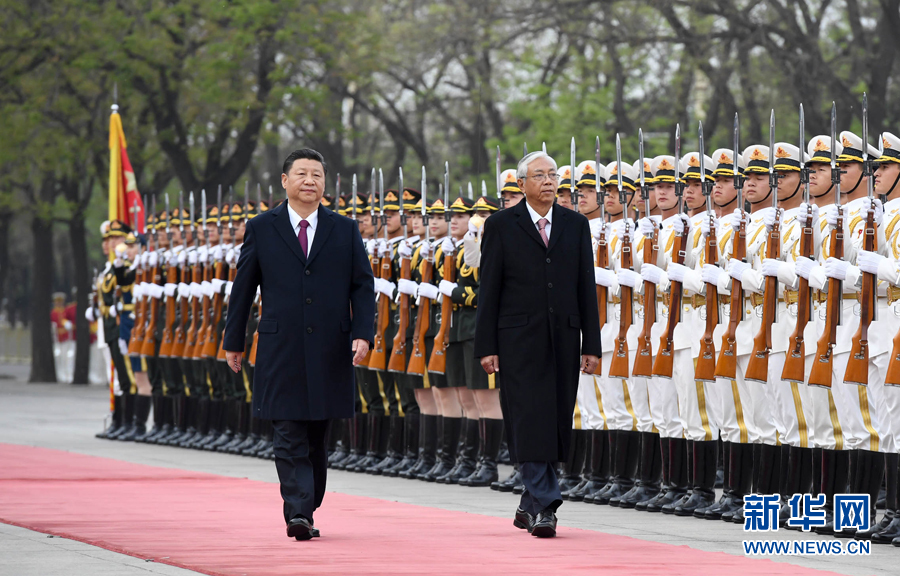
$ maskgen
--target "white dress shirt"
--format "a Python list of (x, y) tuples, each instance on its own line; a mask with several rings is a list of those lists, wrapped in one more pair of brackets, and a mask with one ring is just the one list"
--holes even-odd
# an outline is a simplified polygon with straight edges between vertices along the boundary
[(546, 218), (548, 222), (544, 229), (548, 239), (550, 238), (552, 221), (552, 208), (547, 212), (546, 216), (542, 216), (537, 213), (530, 205), (526, 200), (525, 204), (531, 218), (535, 226), (540, 234), (540, 228), (537, 222), (542, 218)]
[[(309, 224), (306, 230), (307, 238), (307, 249), (309, 253), (312, 247), (318, 220), (318, 210), (313, 212), (305, 219)], [(295, 236), (297, 236), (299, 242), (300, 224), (301, 220), (305, 220), (300, 215), (293, 210), (288, 202), (287, 206), (291, 223)]]

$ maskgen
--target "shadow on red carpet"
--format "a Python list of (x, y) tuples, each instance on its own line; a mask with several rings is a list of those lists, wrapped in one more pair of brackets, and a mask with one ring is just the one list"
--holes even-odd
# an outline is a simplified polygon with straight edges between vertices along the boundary
[(615, 575), (656, 574), (672, 576), (683, 574), (802, 575), (826, 573), (787, 564), (646, 541), (587, 530), (561, 527), (557, 539), (540, 541), (512, 527), (511, 519), (458, 512), (330, 492), (315, 519), (324, 537), (307, 542), (290, 541), (285, 535), (277, 484), (142, 465), (48, 449), (0, 444), (0, 522), (72, 539), (121, 553), (215, 575), (361, 574), (596, 574)]

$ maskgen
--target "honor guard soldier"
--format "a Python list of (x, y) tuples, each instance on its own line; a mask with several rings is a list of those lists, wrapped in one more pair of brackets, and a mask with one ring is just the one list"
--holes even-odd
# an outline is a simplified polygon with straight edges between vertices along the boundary
[(560, 179), (557, 194), (557, 198), (556, 202), (561, 206), (569, 209), (573, 209), (572, 196), (573, 170), (572, 166), (567, 165), (559, 167), (558, 172)]

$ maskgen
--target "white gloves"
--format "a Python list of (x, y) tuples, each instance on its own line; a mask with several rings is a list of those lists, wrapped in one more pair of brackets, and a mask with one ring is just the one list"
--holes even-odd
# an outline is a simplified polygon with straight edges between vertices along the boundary
[(879, 266), (886, 258), (877, 253), (862, 250), (857, 253), (857, 266), (863, 271), (872, 274), (877, 274)]
[(198, 262), (198, 255), (196, 250), (192, 250), (188, 255), (187, 258), (189, 265), (193, 266), (197, 264)]
[(734, 230), (738, 230), (742, 220), (745, 225), (749, 222), (747, 215), (748, 214), (737, 208), (731, 216), (731, 226)]
[(625, 227), (624, 223), (615, 229), (615, 233), (618, 238), (620, 242), (625, 242), (626, 236), (629, 241), (633, 239), (634, 223), (629, 219), (627, 219), (628, 225), (628, 231), (626, 235)]
[(457, 287), (457, 283), (450, 282), (445, 280), (442, 280), (439, 285), (438, 290), (444, 295), (451, 298), (453, 290)]
[(159, 261), (159, 256), (157, 250), (149, 253), (147, 260), (148, 265), (152, 268), (157, 266)]
[[(802, 227), (812, 224), (807, 223), (807, 219), (809, 214), (809, 209), (807, 203), (801, 203), (797, 217), (799, 225)], [(817, 223), (819, 214), (819, 209), (818, 205), (812, 204), (812, 223)]]
[(477, 236), (479, 229), (479, 228), (471, 219), (468, 224), (468, 233), (472, 234), (473, 236)]
[[(825, 207), (824, 212), (824, 216), (828, 225), (832, 227), (837, 227), (838, 208), (835, 204), (830, 204)], [(844, 216), (844, 211), (845, 210), (841, 209), (841, 216)]]
[(124, 257), (126, 250), (126, 245), (123, 243), (121, 243), (116, 246), (114, 253), (115, 251), (115, 256), (116, 258), (120, 258)]
[(825, 261), (824, 270), (826, 277), (843, 281), (847, 279), (848, 272), (852, 266), (850, 263), (840, 259), (830, 257)]
[(641, 275), (629, 269), (622, 268), (618, 271), (617, 278), (619, 285), (634, 288), (638, 285), (641, 280)]
[(165, 295), (165, 290), (163, 286), (158, 285), (154, 284), (150, 284), (148, 287), (148, 292), (151, 297), (155, 299), (160, 299)]
[(673, 230), (676, 234), (680, 234), (685, 235), (689, 233), (690, 229), (690, 223), (686, 215), (680, 213), (679, 217), (675, 218), (673, 224)]
[(229, 297), (230, 297), (232, 290), (233, 286), (233, 282), (228, 281), (225, 285), (225, 295)]
[(777, 213), (774, 207), (768, 207), (760, 210), (759, 214), (761, 218), (764, 225), (766, 226), (767, 230), (771, 230), (773, 228), (777, 215), (780, 219), (781, 213), (784, 211), (780, 209)]
[(236, 265), (237, 259), (237, 254), (234, 248), (228, 250), (225, 258), (225, 262), (230, 266)]
[(118, 343), (119, 349), (121, 354), (127, 358), (129, 354), (128, 351), (128, 344), (124, 339), (120, 338), (118, 339)]
[(175, 295), (178, 285), (173, 283), (166, 283), (164, 287), (164, 292), (167, 297), (172, 297)]
[(444, 255), (451, 254), (455, 249), (455, 245), (452, 239), (448, 236), (442, 241), (441, 246), (442, 251)]
[(175, 267), (181, 262), (183, 262), (183, 258), (181, 254), (182, 253), (176, 254), (174, 250), (170, 250), (167, 254), (167, 265), (170, 267)]
[(211, 288), (213, 294), (221, 294), (222, 288), (225, 284), (227, 280), (217, 279), (211, 279)]
[[(708, 215), (700, 220), (701, 235), (705, 238), (709, 236), (710, 228), (710, 219)], [(713, 221), (714, 225), (713, 230), (718, 238), (719, 232), (719, 223), (717, 218), (713, 217)]]
[(706, 264), (702, 267), (701, 274), (702, 281), (706, 283), (718, 286), (719, 279), (723, 273), (722, 269), (718, 265)]
[(216, 245), (212, 250), (212, 258), (217, 261), (221, 261), (223, 258), (223, 247), (220, 245)]
[(375, 278), (375, 288), (376, 292), (383, 294), (389, 297), (389, 298), (393, 298), (394, 292), (396, 285), (388, 280), (381, 278)]
[(411, 280), (403, 279), (399, 279), (397, 285), (397, 289), (399, 293), (404, 294), (415, 297), (417, 287), (417, 283)]
[(203, 281), (200, 285), (201, 287), (202, 295), (210, 299), (214, 294), (211, 282), (207, 281)]
[(405, 240), (400, 240), (398, 248), (398, 253), (401, 258), (411, 258), (413, 250), (409, 243)]
[(599, 240), (601, 236), (606, 236), (604, 237), (609, 238), (609, 225), (604, 221), (598, 228), (594, 236), (594, 240)]
[(178, 296), (181, 298), (186, 298), (190, 297), (191, 293), (191, 289), (189, 285), (185, 283), (179, 283), (177, 289)]
[(729, 274), (733, 279), (738, 281), (742, 281), (742, 277), (745, 272), (752, 269), (751, 265), (736, 259), (731, 259), (729, 263)]
[(141, 263), (145, 268), (149, 263), (149, 259), (150, 253), (145, 251), (139, 257)]
[(420, 253), (421, 259), (426, 259), (431, 258), (432, 254), (432, 247), (431, 242), (424, 242), (421, 247)]
[(144, 287), (146, 284), (146, 282), (142, 282), (134, 285), (132, 289), (132, 298), (135, 300), (139, 300), (144, 293)]
[(374, 239), (369, 239), (366, 243), (366, 250), (370, 257), (377, 255), (375, 251), (377, 246), (377, 241)]
[(206, 264), (209, 260), (209, 251), (206, 246), (202, 246), (197, 250), (198, 254), (198, 261), (202, 264)]
[(88, 307), (85, 311), (85, 317), (89, 322), (93, 322), (95, 320), (94, 309), (93, 307)]
[(203, 290), (200, 283), (190, 283), (190, 294), (192, 298), (202, 299), (203, 295)]
[(806, 257), (800, 256), (795, 260), (795, 270), (797, 275), (805, 279), (809, 280), (810, 274), (813, 268), (818, 267), (818, 263)]
[(116, 317), (117, 315), (117, 310), (116, 306), (111, 306), (109, 309), (109, 313), (110, 317)]
[(761, 267), (761, 273), (765, 276), (771, 276), (778, 277), (778, 272), (781, 266), (787, 264), (781, 260), (769, 258), (765, 258), (762, 262)]
[(378, 251), (379, 257), (384, 258), (389, 258), (391, 255), (391, 251), (390, 247), (386, 241), (382, 239), (378, 241)]
[(686, 275), (690, 269), (684, 265), (672, 262), (667, 266), (666, 274), (671, 281), (675, 281), (683, 283), (685, 280)]
[(654, 232), (658, 230), (658, 224), (651, 218), (644, 217), (638, 221), (638, 225), (640, 232), (642, 236), (647, 238), (651, 237)]
[(660, 268), (651, 264), (644, 264), (641, 268), (641, 272), (640, 277), (645, 281), (658, 285), (667, 277), (666, 273)]
[(616, 273), (605, 268), (595, 267), (594, 266), (595, 284), (609, 288), (611, 288), (616, 282)]
[(437, 287), (431, 284), (427, 283), (418, 283), (417, 293), (418, 297), (422, 297), (427, 298), (433, 300), (437, 299), (440, 292)]

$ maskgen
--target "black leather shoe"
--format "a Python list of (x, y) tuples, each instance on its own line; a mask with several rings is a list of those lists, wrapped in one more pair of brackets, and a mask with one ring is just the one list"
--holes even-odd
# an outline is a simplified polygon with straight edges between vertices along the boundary
[(535, 521), (531, 532), (533, 536), (541, 538), (548, 538), (556, 536), (557, 517), (553, 511), (548, 509), (539, 513)]
[(299, 516), (292, 519), (289, 523), (286, 530), (288, 538), (292, 537), (299, 541), (308, 540), (314, 537), (312, 525), (307, 519)]
[(535, 520), (534, 515), (521, 509), (520, 507), (517, 507), (513, 524), (516, 528), (525, 529), (531, 534)]
[(517, 469), (514, 469), (508, 478), (502, 481), (498, 481), (491, 484), (491, 489), (501, 492), (511, 492), (516, 485), (521, 483), (521, 477)]

